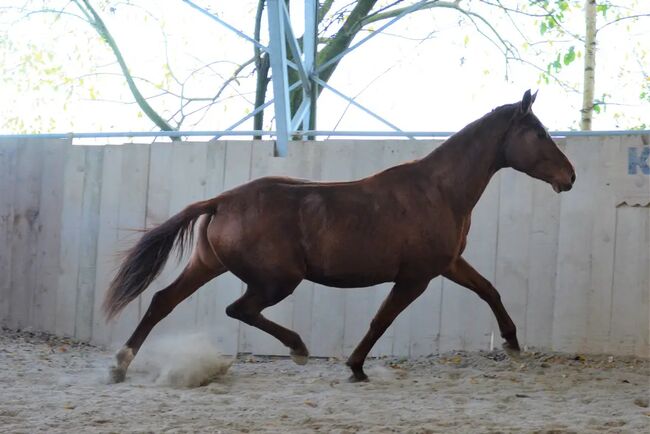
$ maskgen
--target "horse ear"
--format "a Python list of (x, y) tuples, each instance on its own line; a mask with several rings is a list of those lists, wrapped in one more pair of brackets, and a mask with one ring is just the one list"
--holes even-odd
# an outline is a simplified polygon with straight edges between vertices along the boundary
[(532, 102), (531, 104), (535, 102), (537, 94), (538, 94), (538, 90), (535, 90), (537, 91), (533, 94), (532, 95)]
[(527, 90), (524, 94), (521, 102), (520, 111), (522, 115), (525, 115), (531, 112), (532, 104), (533, 103), (536, 96), (536, 92), (532, 97), (530, 90)]

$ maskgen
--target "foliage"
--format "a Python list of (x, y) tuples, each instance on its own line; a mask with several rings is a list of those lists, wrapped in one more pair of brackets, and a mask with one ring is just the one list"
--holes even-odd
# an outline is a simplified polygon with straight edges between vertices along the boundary
[[(59, 101), (62, 110), (69, 110), (71, 101), (88, 108), (90, 103), (122, 107), (116, 121), (123, 125), (126, 119), (149, 119), (156, 128), (167, 130), (206, 125), (212, 129), (216, 118), (215, 108), (220, 108), (219, 117), (236, 120), (243, 112), (229, 112), (229, 102), (236, 98), (250, 103), (244, 114), (264, 103), (270, 76), (268, 57), (260, 50), (238, 51), (234, 56), (227, 48), (230, 40), (218, 39), (220, 47), (209, 42), (221, 28), (203, 17), (191, 6), (206, 7), (210, 2), (184, 0), (183, 14), (194, 14), (197, 25), (205, 26), (206, 39), (199, 49), (196, 40), (186, 39), (174, 24), (175, 17), (166, 15), (150, 0), (26, 0), (15, 6), (0, 7), (0, 39), (3, 85), (14, 90), (16, 105), (21, 103), (19, 96), (29, 94), (34, 107), (53, 99)], [(584, 55), (582, 0), (530, 0), (522, 2), (504, 0), (440, 1), (423, 1), (420, 9), (410, 13), (434, 17), (443, 13), (454, 17), (465, 32), (462, 43), (465, 47), (487, 40), (500, 57), (507, 80), (513, 65), (523, 65), (538, 72), (540, 85), (560, 85), (568, 94), (579, 94), (581, 79), (579, 64)], [(416, 0), (323, 0), (319, 4), (317, 59), (321, 64), (336, 57), (362, 36), (405, 11)], [(637, 1), (629, 0), (630, 7), (604, 0), (597, 3), (599, 26), (598, 43), (603, 47), (610, 41), (609, 35), (636, 26), (647, 17)], [(57, 125), (55, 117), (44, 119), (37, 109), (29, 119), (4, 113), (2, 129), (19, 132), (70, 128), (74, 125)], [(643, 72), (647, 61), (646, 48), (638, 43), (631, 49), (642, 73), (630, 70), (622, 72), (638, 90), (639, 103), (650, 103), (650, 84)], [(259, 1), (244, 11), (251, 24), (245, 31), (265, 43), (265, 1)], [(37, 43), (22, 38), (13, 26), (24, 29), (33, 24), (47, 27), (46, 31), (57, 37)], [(617, 106), (616, 95), (606, 83), (594, 101), (593, 109), (597, 114), (609, 106)], [(136, 45), (142, 50), (159, 52), (160, 65), (156, 68), (145, 67), (133, 50)], [(129, 40), (123, 28), (124, 21), (139, 26), (145, 41)], [(319, 76), (327, 82), (341, 66), (337, 60)], [(270, 120), (264, 121), (263, 112), (255, 119), (255, 128), (270, 127)], [(301, 103), (302, 91), (291, 94), (292, 111)], [(478, 74), (492, 73), (497, 65), (486, 65)], [(64, 43), (72, 47), (64, 56), (58, 48)], [(193, 51), (181, 59), (173, 53), (180, 50)], [(437, 36), (436, 28), (419, 43)], [(291, 83), (299, 78), (290, 72)], [(218, 15), (220, 10), (207, 10)]]

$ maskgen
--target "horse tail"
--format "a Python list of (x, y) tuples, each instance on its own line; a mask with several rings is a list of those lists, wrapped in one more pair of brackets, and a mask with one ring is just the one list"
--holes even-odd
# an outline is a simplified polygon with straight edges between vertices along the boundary
[(194, 227), (199, 217), (205, 214), (214, 214), (216, 210), (216, 205), (214, 200), (193, 203), (158, 226), (146, 231), (140, 240), (130, 249), (126, 252), (125, 257), (110, 285), (103, 302), (103, 309), (107, 319), (111, 319), (146, 289), (154, 279), (158, 277), (167, 261), (169, 255), (173, 248), (177, 248), (178, 258), (182, 258), (184, 251), (193, 244)]

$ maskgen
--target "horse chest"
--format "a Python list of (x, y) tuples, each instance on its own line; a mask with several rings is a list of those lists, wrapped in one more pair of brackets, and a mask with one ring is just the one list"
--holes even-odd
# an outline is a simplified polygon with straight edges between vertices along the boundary
[(412, 273), (429, 274), (433, 276), (440, 274), (462, 253), (465, 247), (470, 224), (469, 216), (460, 219), (454, 218), (450, 215), (439, 214), (436, 223), (431, 225), (423, 225), (411, 233), (403, 249), (402, 269), (407, 269)]

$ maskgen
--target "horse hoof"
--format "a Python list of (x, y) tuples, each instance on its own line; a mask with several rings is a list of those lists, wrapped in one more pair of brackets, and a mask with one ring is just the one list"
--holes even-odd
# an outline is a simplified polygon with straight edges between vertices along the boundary
[(508, 342), (504, 342), (502, 346), (503, 349), (509, 357), (515, 359), (519, 359), (521, 355), (519, 345), (516, 343), (513, 344)]
[(118, 367), (111, 367), (109, 373), (109, 383), (113, 384), (118, 383), (120, 383), (124, 381), (126, 377), (126, 370), (122, 369)]
[(304, 365), (308, 363), (308, 352), (306, 355), (304, 352), (300, 351), (293, 351), (293, 349), (290, 353), (291, 358), (294, 362), (295, 363), (299, 365)]
[(355, 374), (354, 373), (348, 378), (348, 382), (350, 383), (369, 382), (369, 380), (366, 374), (365, 373)]

